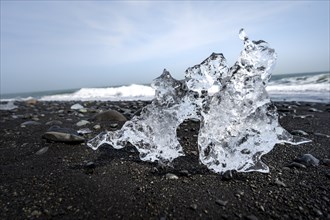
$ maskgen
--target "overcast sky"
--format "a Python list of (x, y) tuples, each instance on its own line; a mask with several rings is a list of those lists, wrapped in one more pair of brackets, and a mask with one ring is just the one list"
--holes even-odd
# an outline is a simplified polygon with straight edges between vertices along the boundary
[(182, 79), (186, 68), (198, 64), (213, 52), (222, 52), (230, 65), (234, 64), (243, 45), (238, 36), (239, 29), (243, 27), (251, 39), (267, 41), (279, 54), (275, 74), (304, 72), (329, 71), (329, 1), (170, 1), (7, 1), (1, 0), (1, 93), (27, 92), (73, 88), (109, 86), (137, 83), (148, 83), (161, 74), (164, 68), (168, 69), (175, 78)]

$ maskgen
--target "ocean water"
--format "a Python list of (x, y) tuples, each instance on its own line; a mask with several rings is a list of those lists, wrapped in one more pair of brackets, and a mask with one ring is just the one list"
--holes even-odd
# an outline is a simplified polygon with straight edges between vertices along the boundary
[[(34, 98), (44, 101), (80, 101), (101, 100), (99, 101), (150, 100), (154, 98), (154, 89), (148, 84), (143, 85), (133, 84), (123, 86), (99, 88), (85, 88), (65, 90), (28, 93), (12, 94), (1, 94), (1, 101), (7, 101), (24, 100)], [(305, 73), (289, 74), (273, 75), (266, 89), (268, 92), (272, 101), (296, 101), (317, 102), (330, 103), (330, 72), (318, 72), (316, 73)], [(210, 90), (211, 93), (216, 91), (216, 87)]]

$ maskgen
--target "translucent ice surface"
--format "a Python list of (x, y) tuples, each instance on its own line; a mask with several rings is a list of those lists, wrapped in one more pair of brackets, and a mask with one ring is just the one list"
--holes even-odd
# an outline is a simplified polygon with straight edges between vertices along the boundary
[[(134, 116), (131, 120), (126, 122), (121, 130), (103, 132), (88, 142), (89, 147), (96, 149), (103, 144), (108, 144), (117, 149), (125, 147), (128, 141), (140, 152), (140, 160), (151, 161), (157, 161), (167, 164), (176, 158), (184, 155), (183, 149), (177, 139), (176, 129), (186, 119), (199, 119), (201, 123), (198, 139), (199, 155), (200, 161), (213, 171), (218, 173), (222, 173), (228, 170), (236, 170), (240, 172), (248, 172), (252, 171), (269, 172), (269, 168), (261, 160), (261, 156), (272, 150), (275, 144), (282, 143), (299, 144), (308, 142), (310, 140), (292, 136), (278, 124), (278, 117), (275, 106), (273, 106), (265, 89), (269, 79), (276, 60), (276, 52), (264, 41), (251, 41), (242, 28), (239, 34), (240, 39), (244, 42), (244, 47), (236, 63), (229, 68), (223, 55), (219, 53), (213, 53), (200, 64), (186, 69), (184, 80), (175, 80), (166, 69), (160, 77), (153, 80), (152, 87), (156, 90), (155, 98), (150, 105), (143, 108), (139, 116)], [(212, 95), (207, 94), (213, 85), (218, 85), (219, 90)]]
[(88, 145), (94, 149), (105, 143), (112, 145), (114, 148), (119, 149), (124, 147), (127, 142), (129, 142), (135, 146), (140, 153), (140, 157), (142, 160), (153, 161), (160, 161), (164, 163), (168, 163), (180, 156), (184, 155), (182, 148), (177, 139), (176, 130), (179, 125), (187, 118), (194, 117), (196, 106), (193, 99), (189, 94), (184, 81), (175, 80), (168, 71), (164, 70), (162, 75), (153, 81), (152, 86), (156, 91), (155, 98), (151, 104), (142, 109), (140, 116), (135, 116), (129, 121), (125, 123), (121, 130), (102, 133), (88, 142)]

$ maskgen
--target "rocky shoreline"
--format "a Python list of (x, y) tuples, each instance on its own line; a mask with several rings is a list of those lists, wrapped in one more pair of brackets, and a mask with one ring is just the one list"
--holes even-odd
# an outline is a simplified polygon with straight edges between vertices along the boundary
[(175, 160), (172, 167), (165, 167), (158, 164), (140, 161), (138, 154), (134, 147), (128, 146), (120, 150), (103, 147), (96, 151), (86, 147), (85, 141), (104, 130), (117, 130), (144, 106), (149, 103), (144, 101), (116, 102), (41, 102), (34, 99), (24, 102), (15, 102), (16, 109), (0, 111), (0, 151), (0, 191), (0, 219), (171, 219), (330, 219), (330, 135), (329, 131), (330, 117), (330, 104), (286, 102), (275, 103), (279, 112), (281, 125), (291, 133), (311, 139), (311, 143), (296, 146), (288, 145), (278, 145), (262, 159), (270, 166), (270, 174), (226, 172), (223, 176), (213, 173), (198, 162), (197, 138), (199, 123), (195, 121), (185, 121), (178, 130), (178, 136), (186, 155)]

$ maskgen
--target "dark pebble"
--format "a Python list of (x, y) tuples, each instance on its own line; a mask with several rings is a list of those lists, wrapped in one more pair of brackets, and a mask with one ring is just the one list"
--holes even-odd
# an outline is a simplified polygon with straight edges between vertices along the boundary
[(329, 166), (330, 166), (330, 159), (323, 159), (322, 161), (321, 159), (322, 165)]
[(319, 164), (319, 160), (312, 155), (310, 154), (305, 154), (300, 157), (295, 159), (295, 162), (301, 163), (307, 166), (318, 166)]
[(44, 133), (42, 137), (48, 140), (58, 142), (77, 143), (81, 143), (85, 141), (86, 140), (75, 131), (75, 130), (67, 128), (62, 128), (58, 126), (52, 126), (52, 127), (48, 129), (48, 131)]
[(221, 206), (226, 206), (228, 202), (229, 201), (225, 201), (223, 200), (218, 199), (214, 202), (217, 202), (215, 203)]
[(244, 219), (249, 220), (258, 220), (258, 218), (254, 215), (247, 215), (249, 216), (244, 216)]
[(189, 172), (187, 171), (189, 170), (181, 170), (179, 173), (183, 176), (190, 176)]
[(95, 163), (91, 161), (89, 162), (87, 162), (85, 166), (85, 168), (91, 169), (95, 169), (96, 167)]
[(41, 123), (34, 121), (28, 121), (24, 122), (20, 125), (24, 127), (25, 126), (37, 125), (41, 125)]
[(109, 110), (96, 114), (93, 118), (93, 120), (98, 121), (127, 121), (126, 117), (122, 114), (119, 112), (115, 110)]
[(278, 179), (277, 177), (275, 180), (275, 184), (279, 186), (286, 187), (286, 184)]
[(277, 111), (281, 113), (294, 113), (297, 111), (295, 109), (289, 108), (278, 108)]
[(320, 110), (315, 108), (309, 108), (308, 110), (311, 112), (324, 112)]
[(189, 207), (193, 210), (197, 210), (197, 206), (198, 208), (197, 204), (193, 204)]
[(62, 125), (63, 123), (62, 122), (57, 120), (52, 120), (54, 121), (50, 121), (45, 124), (48, 125), (52, 125), (50, 126), (57, 125)]
[(326, 177), (330, 179), (330, 172), (326, 172), (325, 175)]
[(226, 180), (226, 181), (234, 179), (233, 178), (233, 174), (231, 170), (228, 170), (222, 174), (222, 180)]
[(47, 152), (48, 151), (48, 147), (45, 147), (41, 148), (38, 152), (37, 150), (36, 155), (41, 155)]
[(291, 163), (286, 167), (295, 168), (301, 168), (305, 169), (307, 167), (305, 165), (297, 162), (293, 162)]

